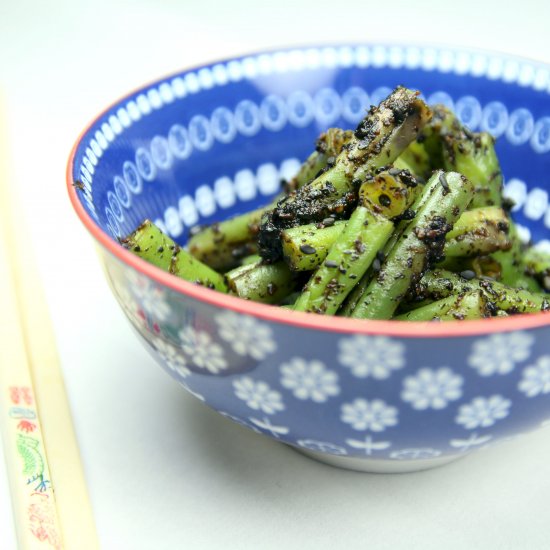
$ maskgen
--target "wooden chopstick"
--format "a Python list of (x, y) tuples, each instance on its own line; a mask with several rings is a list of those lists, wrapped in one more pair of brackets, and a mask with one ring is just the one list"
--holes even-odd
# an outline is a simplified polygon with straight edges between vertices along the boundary
[(0, 333), (0, 346), (2, 350), (2, 357), (0, 365), (0, 385), (2, 392), (2, 417), (1, 426), (17, 536), (19, 547), (32, 549), (48, 547), (42, 541), (47, 541), (54, 547), (60, 547), (61, 533), (48, 464), (46, 457), (43, 433), (36, 405), (31, 374), (21, 328), (21, 321), (14, 289), (14, 284), (4, 239), (0, 239), (0, 300), (2, 307), (3, 324)]
[(0, 301), (2, 309), (2, 323), (0, 333), (0, 402), (2, 406), (0, 420), (16, 525), (19, 548), (90, 549), (99, 548), (96, 531), (69, 407), (59, 363), (51, 321), (32, 255), (32, 247), (23, 225), (24, 215), (11, 188), (6, 166), (7, 139), (0, 111)]

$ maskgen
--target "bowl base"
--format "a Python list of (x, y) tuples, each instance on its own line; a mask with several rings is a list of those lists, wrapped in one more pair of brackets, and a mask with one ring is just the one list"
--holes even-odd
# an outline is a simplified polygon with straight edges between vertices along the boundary
[(408, 460), (388, 460), (339, 456), (329, 454), (302, 448), (292, 447), (298, 452), (308, 457), (323, 463), (339, 468), (369, 473), (411, 473), (431, 469), (445, 465), (466, 456), (465, 454), (424, 459)]

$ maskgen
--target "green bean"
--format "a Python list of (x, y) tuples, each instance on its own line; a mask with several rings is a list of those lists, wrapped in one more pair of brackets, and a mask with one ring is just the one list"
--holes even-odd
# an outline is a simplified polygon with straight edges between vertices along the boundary
[(526, 250), (523, 256), (522, 260), (526, 270), (527, 275), (535, 278), (540, 284), (543, 289), (550, 292), (550, 254), (539, 249), (531, 248)]
[(510, 220), (509, 238), (511, 242), (511, 248), (505, 252), (496, 252), (491, 256), (500, 265), (500, 275), (499, 280), (506, 285), (513, 287), (520, 288), (534, 292), (542, 290), (535, 279), (526, 273), (523, 261), (523, 256), (527, 247), (520, 240), (516, 225)]
[(424, 179), (429, 177), (431, 171), (430, 158), (423, 144), (415, 140), (404, 150), (394, 162), (394, 167), (404, 170), (409, 170), (411, 174)]
[(541, 294), (534, 293), (521, 289), (513, 288), (493, 280), (487, 279), (470, 278), (471, 274), (467, 272), (467, 279), (460, 275), (443, 270), (435, 270), (425, 274), (419, 283), (419, 294), (437, 300), (455, 294), (479, 290), (483, 291), (495, 310), (503, 310), (510, 314), (519, 313), (530, 313), (550, 310), (549, 298)]
[(450, 296), (415, 309), (395, 317), (396, 320), (415, 321), (432, 321), (437, 320), (441, 321), (454, 320), (477, 319), (491, 316), (487, 306), (487, 299), (484, 293), (480, 291), (470, 291), (462, 294)]
[(366, 319), (392, 319), (414, 321), (447, 321), (550, 311), (550, 295), (542, 294), (542, 288), (550, 293), (550, 256), (521, 241), (502, 193), (502, 174), (491, 135), (469, 131), (449, 109), (439, 104), (430, 109), (413, 91), (398, 86), (378, 107), (372, 107), (354, 131), (331, 128), (319, 136), (312, 151), (293, 178), (283, 182), (281, 193), (266, 206), (196, 230), (188, 242), (188, 253), (147, 220), (120, 244), (161, 269), (192, 282), (242, 297), (291, 310)]
[[(452, 129), (443, 137), (443, 155), (445, 167), (460, 172), (473, 182), (475, 189), (475, 193), (470, 208), (485, 206), (500, 206), (502, 202), (502, 174), (497, 156), (494, 147), (494, 138), (486, 133), (473, 134), (464, 127), (453, 125)], [(522, 264), (523, 246), (519, 238), (514, 224), (509, 220), (509, 237), (510, 245), (507, 251), (496, 251), (492, 257), (501, 265), (501, 281), (508, 285), (536, 291), (540, 289), (534, 279), (524, 274)]]
[(223, 276), (195, 258), (179, 246), (156, 226), (150, 220), (146, 220), (131, 234), (127, 238), (122, 240), (121, 244), (143, 259), (165, 271), (191, 282), (223, 292), (228, 292)]
[(445, 252), (445, 257), (470, 257), (484, 255), (500, 250), (509, 250), (512, 245), (508, 235), (510, 225), (505, 212), (499, 207), (483, 207), (464, 212), (447, 235), (446, 239)]
[(257, 254), (253, 254), (243, 258), (240, 262), (241, 267), (242, 266), (246, 265), (255, 264), (261, 261), (263, 259)]
[(444, 169), (443, 148), (443, 141), (444, 135), (461, 130), (461, 124), (452, 111), (443, 105), (438, 104), (431, 107), (432, 111), (432, 118), (424, 128), (416, 140), (421, 143), (430, 161), (431, 170)]
[[(284, 258), (291, 269), (300, 271), (316, 269), (326, 257), (329, 249), (342, 232), (345, 222), (329, 218), (318, 224), (310, 224), (287, 229), (281, 232), (281, 239)], [(391, 172), (385, 171), (369, 178), (361, 188), (359, 192), (359, 203), (367, 201), (374, 212), (379, 212), (389, 219), (402, 215), (411, 204), (416, 194), (416, 190), (421, 188), (416, 179), (407, 170), (397, 171), (393, 168)]]
[(451, 229), (453, 224), (472, 199), (473, 187), (468, 180), (459, 174), (438, 171), (430, 178), (424, 190), (425, 197), (415, 217), (406, 228), (401, 238), (390, 251), (379, 272), (372, 280), (352, 312), (353, 318), (382, 319), (390, 319), (409, 289), (425, 272), (427, 268), (441, 259), (446, 235)]
[(331, 246), (343, 230), (347, 222), (343, 220), (334, 222), (334, 218), (327, 218), (327, 225), (323, 227), (322, 224), (310, 224), (286, 229), (281, 232), (281, 237), (283, 256), (285, 261), (293, 271), (310, 271), (317, 268), (325, 259)]
[[(286, 185), (285, 190), (288, 195), (291, 192), (295, 191), (312, 180), (327, 166), (327, 162), (332, 161), (353, 138), (353, 132), (349, 130), (345, 131), (339, 128), (329, 128), (319, 136), (316, 142), (316, 149), (301, 166), (299, 171)], [(272, 209), (276, 204), (276, 201), (271, 205)]]
[[(211, 267), (218, 270), (225, 270), (235, 266), (240, 259), (257, 251), (257, 245), (254, 241), (257, 235), (262, 215), (275, 207), (283, 195), (279, 195), (276, 199), (266, 206), (202, 228), (189, 239), (188, 248), (191, 254)], [(286, 185), (286, 194), (295, 191), (313, 179), (327, 164), (327, 159), (332, 159), (340, 153), (345, 145), (353, 138), (353, 132), (331, 127), (319, 137), (316, 143), (316, 149), (301, 166), (298, 172)]]
[[(339, 313), (340, 316), (351, 317), (353, 311), (361, 301), (364, 294), (372, 279), (373, 274), (372, 270), (368, 270), (361, 279), (346, 299)], [(382, 259), (386, 258), (395, 245), (401, 238), (405, 230), (409, 226), (410, 219), (405, 218), (397, 224), (394, 231), (380, 255)], [(414, 217), (430, 193), (423, 192), (417, 196), (415, 201), (409, 210), (411, 217)]]
[(444, 145), (443, 152), (445, 169), (459, 172), (469, 179), (475, 186), (475, 194), (470, 208), (489, 206), (500, 206), (502, 202), (502, 174), (494, 146), (494, 139), (489, 133), (481, 133), (473, 134), (462, 126), (459, 131), (455, 131), (446, 135), (443, 141)]
[[(374, 274), (368, 271), (356, 286), (345, 302), (340, 313), (343, 316), (351, 317), (355, 309), (362, 300), (365, 293), (371, 282)], [(386, 244), (382, 254), (382, 258), (386, 258), (390, 252), (402, 237), (404, 232), (409, 225), (410, 219), (404, 219), (398, 223), (394, 232)], [(415, 201), (410, 210), (414, 218), (430, 195), (425, 189), (421, 194), (417, 196)], [(433, 120), (429, 123), (432, 125)], [(434, 116), (437, 114), (434, 111)], [(441, 116), (441, 111), (438, 115)]]
[(269, 205), (209, 226), (205, 227), (191, 237), (188, 242), (188, 248), (191, 254), (214, 269), (223, 270), (234, 265), (242, 258), (255, 253), (258, 249), (252, 239), (257, 234), (262, 214), (269, 210)]
[(349, 292), (372, 263), (378, 253), (390, 236), (394, 228), (393, 223), (381, 215), (373, 213), (370, 209), (360, 205), (354, 212), (344, 229), (331, 248), (325, 261), (312, 276), (294, 306), (294, 310), (307, 311), (331, 315), (335, 313)]
[(225, 275), (229, 288), (241, 298), (269, 304), (276, 304), (281, 301), (293, 291), (296, 285), (296, 279), (294, 275), (288, 268), (284, 262), (279, 262), (271, 264), (265, 264), (260, 261), (254, 264), (249, 264), (238, 267), (230, 271)]
[(258, 240), (261, 255), (272, 262), (283, 256), (280, 241), (280, 232), (284, 229), (313, 222), (318, 222), (332, 215), (340, 217), (348, 213), (356, 203), (356, 182), (360, 183), (376, 169), (392, 163), (415, 137), (429, 118), (430, 112), (427, 106), (417, 97), (418, 93), (399, 87), (377, 107), (373, 107), (355, 131), (354, 138), (335, 159), (334, 164), (317, 178), (300, 189), (295, 194), (283, 198), (274, 209), (263, 216)]
[[(389, 220), (404, 213), (411, 204), (415, 195), (413, 191), (418, 187), (418, 183), (409, 171), (399, 171), (392, 169), (367, 178), (360, 188), (358, 194), (360, 203), (331, 247), (324, 263), (313, 274), (295, 305), (295, 309), (327, 314), (334, 314), (352, 289), (365, 273), (392, 234), (395, 226)], [(316, 249), (310, 249), (312, 257), (316, 254)]]

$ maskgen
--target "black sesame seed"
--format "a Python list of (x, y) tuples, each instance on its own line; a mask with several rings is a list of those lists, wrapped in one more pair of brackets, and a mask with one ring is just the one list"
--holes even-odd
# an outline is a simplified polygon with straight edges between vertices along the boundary
[(378, 199), (380, 204), (385, 207), (389, 207), (391, 204), (391, 199), (388, 195), (384, 194), (381, 194)]
[(450, 188), (446, 177), (444, 173), (442, 171), (439, 176), (439, 181), (441, 184), (444, 190), (444, 194), (446, 195), (450, 190)]
[(328, 268), (334, 268), (338, 267), (338, 263), (332, 260), (328, 260), (323, 264)]
[(392, 176), (396, 176), (400, 174), (401, 173), (401, 169), (397, 168), (392, 168), (387, 172)]
[(377, 258), (375, 258), (372, 264), (372, 268), (374, 272), (378, 273), (380, 271), (381, 267), (381, 263), (379, 259)]
[(476, 276), (475, 272), (471, 270), (465, 270), (459, 273), (459, 274), (463, 279), (468, 280), (474, 279)]
[(328, 227), (333, 225), (335, 221), (335, 219), (331, 217), (329, 217), (324, 219), (323, 218), (322, 223), (323, 225)]
[(316, 249), (310, 245), (306, 244), (300, 246), (300, 251), (305, 254), (314, 254), (316, 253)]

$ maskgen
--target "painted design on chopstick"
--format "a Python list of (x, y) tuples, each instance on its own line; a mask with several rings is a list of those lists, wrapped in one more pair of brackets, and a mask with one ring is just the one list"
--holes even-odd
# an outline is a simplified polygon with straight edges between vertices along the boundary
[(31, 393), (30, 388), (25, 386), (21, 387), (13, 386), (9, 388), (11, 402), (15, 404), (19, 404), (23, 403), (27, 405), (32, 405), (33, 401)]
[(37, 427), (36, 424), (27, 420), (21, 420), (17, 425), (17, 429), (22, 432), (30, 433), (35, 431)]
[(55, 509), (52, 500), (48, 495), (41, 493), (32, 493), (36, 500), (29, 507), (28, 511), (30, 524), (30, 530), (35, 537), (40, 541), (48, 544), (56, 549), (62, 549), (62, 543), (54, 521), (55, 513)]
[(8, 415), (11, 420), (12, 432), (15, 439), (17, 451), (21, 459), (21, 475), (24, 483), (28, 488), (27, 499), (27, 506), (28, 528), (36, 539), (53, 548), (62, 549), (62, 541), (57, 521), (54, 495), (47, 466), (42, 438), (32, 389), (28, 386), (12, 386), (8, 388), (9, 402), (13, 405), (8, 410)]
[(51, 484), (44, 476), (45, 468), (44, 459), (40, 447), (40, 441), (36, 438), (23, 435), (20, 432), (17, 437), (17, 449), (23, 461), (23, 473), (27, 478), (27, 485), (34, 484), (34, 491), (45, 492)]

